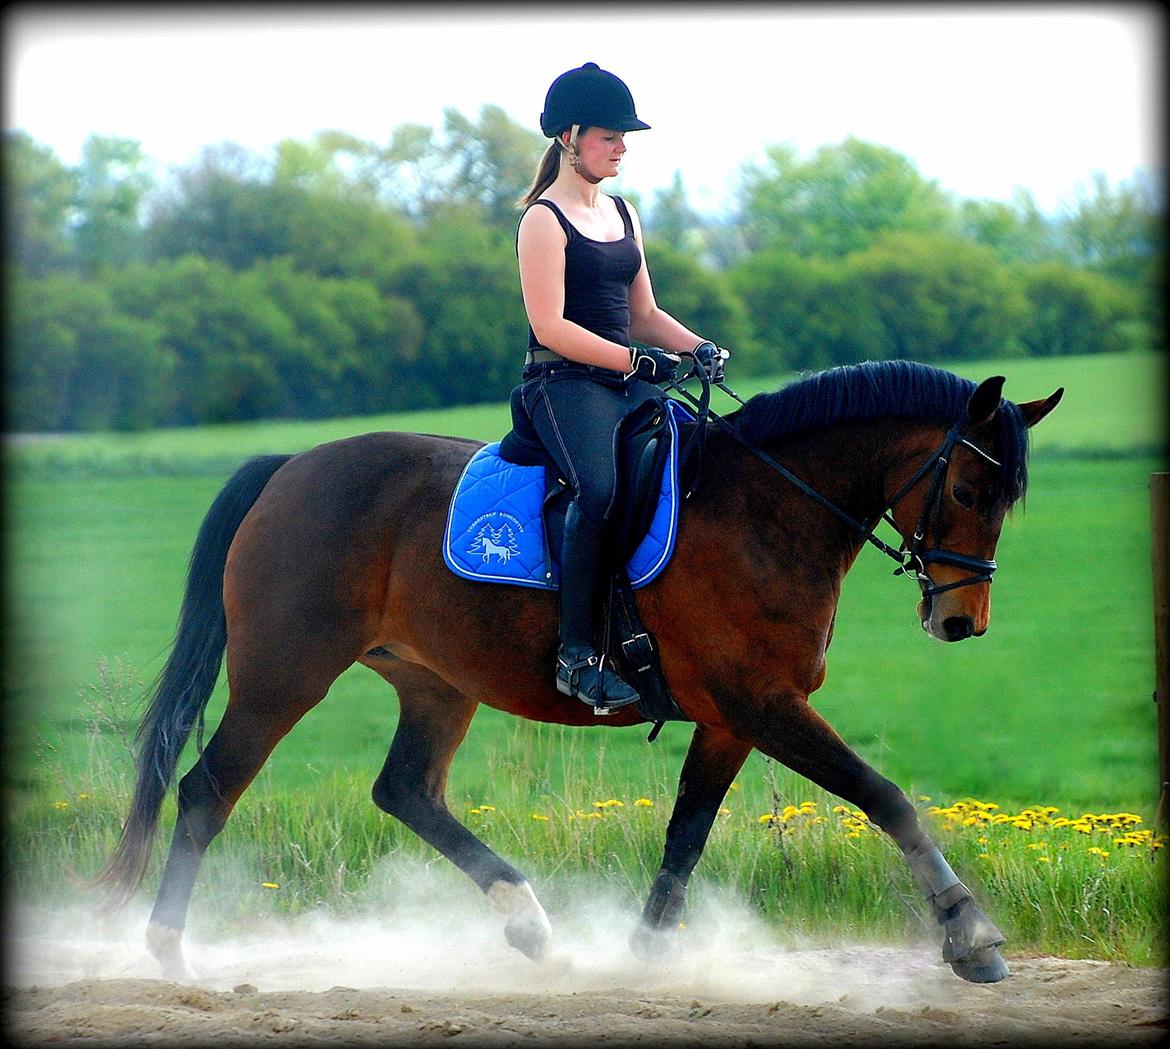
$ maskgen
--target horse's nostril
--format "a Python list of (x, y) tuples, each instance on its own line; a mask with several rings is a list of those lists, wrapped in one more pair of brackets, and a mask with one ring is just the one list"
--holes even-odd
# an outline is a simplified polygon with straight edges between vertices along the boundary
[(950, 617), (944, 620), (943, 627), (948, 641), (959, 641), (973, 636), (975, 632), (973, 620), (969, 617)]

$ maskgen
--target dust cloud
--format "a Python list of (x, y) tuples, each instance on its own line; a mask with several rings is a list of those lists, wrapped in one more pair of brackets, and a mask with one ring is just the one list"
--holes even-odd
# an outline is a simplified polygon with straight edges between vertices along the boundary
[[(225, 933), (213, 927), (217, 903), (207, 885), (198, 886), (185, 942), (187, 959), (202, 988), (224, 992), (245, 984), (262, 992), (389, 988), (426, 994), (574, 994), (631, 991), (747, 1003), (837, 1004), (862, 1011), (947, 1005), (962, 988), (930, 940), (895, 946), (818, 945), (778, 937), (729, 892), (704, 883), (692, 889), (690, 911), (675, 955), (651, 966), (634, 957), (627, 943), (643, 902), (606, 884), (577, 880), (533, 885), (549, 913), (554, 931), (553, 957), (538, 965), (506, 945), (502, 918), (461, 874), (442, 865), (387, 863), (380, 865), (352, 915), (340, 916), (320, 911), (284, 918), (272, 916), (249, 920), (247, 932)], [(138, 901), (115, 916), (102, 916), (81, 904), (62, 910), (8, 901), (4, 983), (11, 988), (54, 987), (81, 980), (158, 979), (161, 972), (143, 943), (150, 905)]]

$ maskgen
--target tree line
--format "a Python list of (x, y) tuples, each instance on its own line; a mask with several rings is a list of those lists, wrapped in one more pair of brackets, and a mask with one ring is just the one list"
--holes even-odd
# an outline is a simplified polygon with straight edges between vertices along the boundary
[[(526, 188), (546, 140), (487, 105), (475, 121), (449, 109), (442, 130), (404, 124), (382, 145), (337, 132), (282, 142), (263, 157), (230, 143), (209, 147), (190, 165), (159, 178), (137, 142), (92, 135), (74, 167), (21, 130), (4, 133), (7, 430), (14, 431), (125, 429), (269, 418), (310, 418), (501, 400), (518, 380), (527, 333), (515, 261), (516, 200)], [(1118, 351), (1152, 344), (1161, 328), (1162, 203), (1152, 182), (1139, 176), (1116, 187), (1097, 176), (1059, 216), (1044, 215), (1024, 190), (1009, 202), (955, 199), (893, 150), (852, 138), (802, 157), (782, 144), (745, 169), (733, 215), (716, 221), (693, 212), (681, 176), (647, 203), (629, 193), (642, 214), (657, 298), (686, 324), (733, 350), (735, 373), (754, 375), (892, 357), (943, 363), (969, 358)]]

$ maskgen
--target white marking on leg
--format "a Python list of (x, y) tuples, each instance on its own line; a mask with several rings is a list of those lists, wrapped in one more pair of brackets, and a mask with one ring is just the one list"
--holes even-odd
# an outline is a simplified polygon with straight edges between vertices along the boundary
[(490, 886), (486, 894), (495, 909), (508, 917), (505, 932), (509, 942), (534, 960), (544, 957), (552, 940), (552, 929), (546, 913), (527, 882), (515, 883), (498, 880)]
[(147, 926), (145, 937), (146, 944), (150, 952), (160, 964), (164, 978), (177, 982), (192, 982), (197, 979), (186, 963), (182, 947), (182, 931), (163, 925), (151, 922)]

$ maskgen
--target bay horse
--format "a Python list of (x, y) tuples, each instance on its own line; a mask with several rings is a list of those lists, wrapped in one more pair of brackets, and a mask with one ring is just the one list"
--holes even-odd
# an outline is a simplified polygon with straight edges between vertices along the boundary
[[(807, 701), (822, 683), (843, 578), (867, 541), (886, 548), (919, 582), (918, 619), (929, 636), (951, 643), (988, 630), (994, 550), (1008, 509), (1026, 492), (1029, 429), (1053, 409), (1064, 391), (1021, 405), (1002, 398), (1003, 376), (976, 383), (925, 365), (889, 361), (834, 368), (756, 397), (707, 428), (701, 475), (682, 515), (673, 560), (637, 597), (643, 621), (658, 642), (663, 673), (682, 712), (695, 726), (666, 835), (664, 856), (629, 944), (641, 956), (668, 949), (683, 915), (687, 885), (727, 790), (753, 747), (865, 812), (897, 844), (942, 930), (942, 956), (963, 979), (990, 983), (1009, 974), (998, 947), (1005, 941), (924, 831), (906, 795), (857, 756)], [(202, 856), (279, 740), (321, 699), (341, 672), (359, 662), (394, 686), (401, 706), (397, 728), (372, 798), (466, 873), (505, 916), (505, 939), (535, 961), (549, 955), (552, 926), (526, 878), (457, 820), (444, 803), (448, 768), (480, 703), (532, 720), (571, 725), (629, 726), (645, 719), (631, 706), (602, 717), (553, 686), (558, 632), (554, 592), (463, 580), (444, 566), (441, 544), (452, 489), (480, 442), (454, 437), (383, 431), (327, 443), (300, 454), (258, 457), (243, 464), (213, 501), (195, 541), (174, 643), (139, 729), (135, 794), (116, 849), (96, 879), (117, 903), (127, 901), (144, 877), (163, 802), (192, 728), (199, 726), (226, 652), (229, 698), (219, 725), (179, 784), (177, 822), (145, 938), (167, 978), (189, 979), (181, 937)], [(876, 539), (873, 529), (884, 515), (903, 538), (898, 552)], [(512, 645), (507, 660), (497, 657), (502, 627)]]

